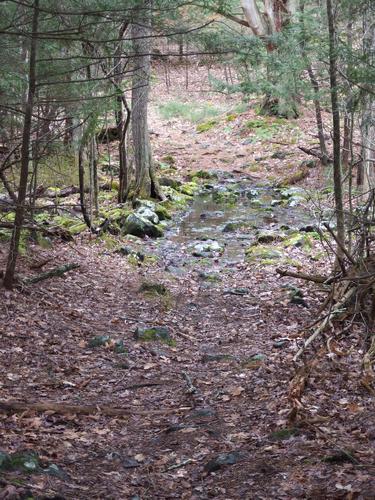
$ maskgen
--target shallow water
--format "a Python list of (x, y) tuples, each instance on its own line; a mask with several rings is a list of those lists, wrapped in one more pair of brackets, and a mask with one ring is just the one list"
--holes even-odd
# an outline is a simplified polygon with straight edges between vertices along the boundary
[[(193, 267), (219, 270), (225, 267), (230, 267), (244, 261), (245, 250), (255, 238), (259, 230), (266, 230), (281, 231), (289, 228), (297, 230), (301, 226), (312, 223), (312, 217), (302, 205), (292, 206), (271, 206), (272, 200), (279, 200), (281, 195), (279, 191), (270, 187), (257, 186), (247, 179), (223, 179), (216, 182), (212, 190), (208, 190), (196, 196), (186, 210), (175, 215), (165, 233), (165, 237), (157, 240), (149, 240), (148, 245), (153, 254), (158, 255), (165, 268), (176, 274), (184, 273), (184, 269)], [(192, 256), (194, 245), (207, 240), (213, 240), (225, 247), (222, 255), (215, 254), (213, 258), (205, 258)], [(236, 203), (231, 204), (215, 202), (213, 198), (213, 192), (231, 185), (235, 185), (235, 191), (239, 193), (239, 197)], [(225, 232), (224, 228), (229, 223), (243, 223), (245, 226), (232, 232)]]

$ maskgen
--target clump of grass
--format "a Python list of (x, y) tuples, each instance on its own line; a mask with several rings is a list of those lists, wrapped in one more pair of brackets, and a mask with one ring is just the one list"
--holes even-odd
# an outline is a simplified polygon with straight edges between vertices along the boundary
[(219, 115), (224, 111), (216, 107), (211, 104), (207, 103), (198, 104), (189, 102), (184, 102), (171, 100), (159, 106), (159, 113), (164, 119), (179, 118), (189, 121), (193, 123), (198, 123)]

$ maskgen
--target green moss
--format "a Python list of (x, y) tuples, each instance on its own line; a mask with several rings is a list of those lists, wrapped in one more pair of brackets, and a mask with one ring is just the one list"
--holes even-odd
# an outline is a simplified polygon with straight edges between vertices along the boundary
[(183, 184), (179, 187), (179, 191), (184, 194), (188, 196), (193, 196), (199, 191), (200, 187), (196, 182), (191, 181)]
[(219, 204), (235, 204), (238, 200), (238, 194), (232, 191), (228, 190), (219, 190), (212, 193), (212, 200)]
[(229, 113), (231, 114), (227, 114), (225, 119), (227, 123), (228, 122), (231, 122), (235, 120), (238, 116), (238, 114), (234, 113)]
[(191, 197), (188, 196), (170, 187), (164, 187), (163, 190), (165, 195), (167, 196), (168, 200), (161, 202), (159, 205), (163, 206), (168, 209), (172, 210), (176, 210), (181, 209), (186, 207)]
[(11, 238), (12, 232), (10, 229), (0, 229), (0, 242), (9, 242)]
[(166, 295), (168, 292), (167, 288), (164, 284), (158, 283), (147, 282), (143, 282), (140, 287), (139, 291), (142, 292), (146, 292), (147, 294), (154, 295)]
[(283, 252), (275, 247), (271, 247), (264, 245), (260, 245), (256, 246), (252, 246), (245, 251), (247, 262), (259, 262), (263, 264), (273, 264), (275, 260), (281, 260), (284, 256)]
[(167, 220), (171, 219), (171, 215), (165, 206), (161, 205), (162, 204), (157, 204), (155, 210), (155, 212), (161, 221)]
[(298, 232), (289, 237), (283, 242), (283, 246), (287, 248), (292, 247), (300, 247), (308, 251), (313, 247), (313, 242), (320, 239), (319, 234), (315, 232), (307, 233), (303, 234)]
[(197, 125), (196, 130), (199, 133), (203, 133), (208, 131), (212, 129), (218, 122), (217, 120), (212, 119), (204, 123), (201, 123)]
[(190, 175), (191, 180), (196, 179), (194, 178), (203, 179), (217, 179), (218, 177), (217, 173), (203, 170), (199, 170)]

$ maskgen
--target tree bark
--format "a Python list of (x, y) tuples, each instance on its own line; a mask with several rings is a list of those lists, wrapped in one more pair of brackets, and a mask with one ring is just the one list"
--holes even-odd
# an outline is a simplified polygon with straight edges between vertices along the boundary
[(151, 62), (151, 35), (152, 31), (150, 10), (152, 0), (144, 0), (140, 6), (138, 12), (139, 16), (132, 25), (132, 33), (134, 57), (134, 69), (132, 85), (132, 107), (131, 118), (136, 184), (133, 198), (153, 196), (157, 198), (162, 198), (162, 194), (153, 174), (152, 155), (148, 124), (148, 106), (150, 82)]
[(34, 0), (33, 8), (32, 29), (30, 45), (30, 53), (28, 83), (29, 87), (25, 107), (22, 141), (21, 154), (21, 165), (19, 185), (14, 226), (10, 243), (10, 247), (4, 279), (3, 283), (6, 288), (10, 289), (13, 287), (16, 264), (19, 250), (19, 244), (22, 226), (24, 221), (25, 205), (29, 170), (30, 150), (30, 144), (32, 125), (32, 118), (34, 101), (36, 90), (36, 66), (37, 38), (39, 14), (39, 0)]
[(337, 64), (337, 55), (336, 32), (334, 15), (333, 13), (332, 0), (327, 0), (328, 31), (329, 33), (329, 63), (330, 81), (331, 99), (333, 130), (333, 172), (335, 204), (337, 224), (337, 238), (338, 242), (337, 255), (340, 260), (343, 254), (342, 249), (345, 245), (345, 225), (343, 205), (342, 183), (341, 164), (341, 146), (340, 142), (341, 138), (340, 129), (340, 116), (338, 99)]
[[(375, 101), (374, 94), (368, 92), (363, 97), (363, 110), (361, 122), (363, 170), (363, 192), (366, 193), (375, 188)], [(374, 22), (375, 7), (369, 3), (367, 8), (364, 13), (363, 20), (364, 35), (363, 44), (363, 49), (365, 58), (368, 65), (375, 65), (375, 20)]]

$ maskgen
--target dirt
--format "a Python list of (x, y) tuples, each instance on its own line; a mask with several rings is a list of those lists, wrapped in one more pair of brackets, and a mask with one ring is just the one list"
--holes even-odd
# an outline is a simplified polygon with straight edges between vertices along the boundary
[[(74, 243), (58, 243), (48, 252), (35, 246), (20, 262), (20, 274), (32, 274), (30, 266), (52, 255), (50, 267), (69, 262), (79, 262), (80, 268), (65, 275), (13, 292), (0, 290), (0, 358), (1, 362), (0, 401), (39, 402), (53, 401), (70, 405), (93, 405), (98, 409), (89, 415), (54, 412), (0, 413), (1, 437), (0, 451), (10, 453), (32, 451), (39, 455), (41, 469), (34, 473), (16, 470), (2, 472), (0, 498), (133, 499), (243, 499), (326, 499), (371, 499), (375, 497), (374, 462), (375, 425), (372, 396), (361, 383), (361, 362), (366, 345), (361, 325), (353, 324), (350, 333), (329, 332), (337, 349), (328, 354), (321, 339), (305, 357), (318, 360), (303, 394), (296, 420), (290, 420), (289, 384), (297, 366), (292, 360), (305, 336), (304, 326), (314, 322), (325, 293), (298, 280), (278, 278), (274, 267), (238, 262), (222, 267), (219, 258), (184, 267), (183, 273), (171, 273), (171, 263), (161, 258), (154, 264), (133, 264), (93, 237), (79, 236)], [(157, 113), (157, 99), (166, 100), (161, 75), (153, 96), (152, 121), (154, 149), (157, 156), (174, 155), (179, 171), (216, 168), (243, 173), (242, 163), (259, 155), (270, 157), (274, 149), (266, 141), (242, 145), (242, 124), (256, 114), (253, 108), (244, 112), (228, 131), (220, 127), (198, 135), (194, 125), (182, 122), (164, 123)], [(208, 100), (202, 71), (190, 69), (190, 93), (183, 91), (183, 77), (178, 69), (172, 76), (175, 95)], [(167, 327), (173, 342), (139, 342), (133, 336), (138, 326)], [(268, 159), (254, 175), (260, 179), (283, 175), (288, 160)], [(296, 286), (303, 291), (305, 306), (291, 303), (285, 283)], [(139, 290), (144, 281), (164, 284), (168, 293), (148, 294)], [(297, 123), (302, 143), (309, 135), (309, 110)], [(297, 150), (298, 143), (280, 147), (292, 155), (293, 165), (305, 158)], [(303, 270), (325, 271), (327, 261), (315, 262), (306, 258)], [(104, 416), (103, 408), (124, 408), (130, 413), (122, 417)], [(324, 176), (320, 169), (312, 172), (307, 184), (317, 185)], [(219, 281), (206, 281), (201, 272), (218, 271)], [(110, 337), (99, 346), (91, 348), (90, 340), (102, 336)], [(57, 477), (44, 470), (54, 463), (62, 473)], [(0, 269), (5, 265), (6, 247), (0, 246)], [(219, 103), (227, 103), (226, 96), (209, 95)], [(153, 243), (143, 241), (144, 251), (153, 251)], [(198, 96), (195, 91), (198, 81), (204, 83)]]

